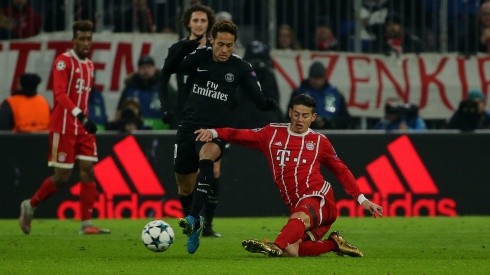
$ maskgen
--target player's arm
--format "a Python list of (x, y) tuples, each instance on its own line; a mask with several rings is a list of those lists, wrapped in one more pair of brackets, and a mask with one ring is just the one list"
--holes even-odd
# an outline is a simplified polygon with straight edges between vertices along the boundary
[(344, 188), (347, 194), (351, 196), (358, 201), (359, 204), (363, 206), (363, 208), (369, 211), (374, 217), (379, 216), (383, 216), (383, 211), (382, 207), (370, 201), (362, 194), (356, 181), (352, 173), (341, 159), (337, 155), (333, 147), (326, 137), (323, 136), (321, 140), (321, 149), (320, 162), (328, 168), (337, 178)]
[(62, 59), (58, 59), (55, 63), (52, 69), (53, 73), (53, 80), (54, 84), (53, 89), (54, 101), (58, 103), (62, 107), (70, 112), (74, 117), (78, 119), (88, 133), (95, 133), (97, 130), (97, 128), (93, 122), (89, 120), (85, 113), (68, 97), (67, 92), (69, 87), (68, 82), (70, 72), (72, 68), (71, 67), (70, 63)]
[(67, 95), (68, 87), (68, 81), (70, 72), (72, 68), (69, 62), (62, 59), (58, 59), (55, 63), (52, 69), (53, 79), (53, 91), (54, 101), (62, 107), (68, 110), (72, 115), (76, 117), (76, 116), (83, 111), (75, 105)]
[(233, 143), (256, 149), (259, 149), (263, 146), (261, 141), (266, 140), (266, 132), (265, 128), (253, 129), (246, 129), (224, 128), (217, 128), (215, 129), (200, 129), (195, 131), (195, 134), (197, 134), (196, 141), (202, 141), (206, 142), (210, 141), (215, 138), (218, 138), (230, 143)]
[(171, 108), (170, 110), (169, 97), (169, 83), (171, 75), (162, 71), (160, 72), (159, 93), (159, 99), (161, 104), (162, 114), (162, 121), (165, 123), (169, 124), (174, 121), (173, 120), (173, 114)]
[(160, 73), (160, 80), (159, 85), (160, 83), (159, 94), (159, 98), (162, 106), (164, 106), (164, 104), (167, 104), (168, 100), (169, 92), (168, 87), (170, 80), (171, 75), (162, 71)]
[(179, 68), (179, 72), (188, 75), (195, 75), (199, 65), (201, 62), (210, 56), (209, 52), (212, 48), (200, 47), (194, 51), (186, 56), (181, 62)]
[(182, 46), (182, 42), (180, 41), (176, 43), (175, 43), (168, 49), (168, 53), (163, 66), (162, 71), (169, 75), (176, 73), (177, 70), (180, 62), (185, 56), (185, 55), (180, 57), (180, 51)]
[(198, 48), (200, 44), (199, 40), (203, 37), (200, 36), (193, 40), (182, 40), (176, 43), (169, 48), (169, 52), (165, 60), (164, 65), (162, 70), (166, 73), (171, 74), (176, 73), (179, 69), (179, 67), (183, 59)]
[(275, 100), (271, 98), (267, 98), (262, 92), (262, 88), (258, 79), (255, 72), (252, 67), (248, 62), (244, 62), (246, 63), (242, 65), (244, 73), (240, 83), (244, 89), (245, 92), (249, 93), (250, 97), (253, 101), (259, 110), (266, 111), (274, 110), (278, 108), (278, 104)]

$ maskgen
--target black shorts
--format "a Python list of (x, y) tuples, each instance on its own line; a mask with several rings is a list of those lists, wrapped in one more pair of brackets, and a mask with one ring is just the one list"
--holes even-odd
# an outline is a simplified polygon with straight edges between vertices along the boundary
[[(206, 142), (195, 141), (197, 135), (194, 134), (194, 130), (184, 130), (178, 129), (176, 137), (176, 141), (174, 145), (174, 169), (175, 173), (182, 174), (188, 174), (192, 173), (197, 172), (199, 163), (199, 152), (201, 148)], [(226, 143), (219, 139), (214, 139), (210, 142), (217, 144), (222, 153), (226, 144)], [(217, 161), (222, 157), (220, 156), (214, 161)]]

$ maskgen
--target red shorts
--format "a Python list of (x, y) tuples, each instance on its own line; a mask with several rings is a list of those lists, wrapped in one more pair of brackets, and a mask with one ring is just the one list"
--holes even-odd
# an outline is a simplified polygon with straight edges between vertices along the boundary
[(309, 233), (307, 234), (312, 234), (314, 236), (310, 236), (310, 240), (321, 240), (330, 229), (331, 226), (335, 221), (337, 217), (337, 209), (335, 201), (333, 194), (333, 190), (329, 190), (326, 197), (316, 196), (311, 196), (300, 199), (296, 207), (291, 212), (303, 212), (307, 214), (310, 218), (310, 228), (308, 229)]
[(94, 162), (98, 161), (96, 142), (95, 135), (91, 134), (72, 135), (70, 134), (62, 134), (54, 132), (50, 132), (49, 137), (49, 144), (50, 144), (48, 156), (48, 166), (61, 168), (72, 169), (76, 159), (85, 160)]

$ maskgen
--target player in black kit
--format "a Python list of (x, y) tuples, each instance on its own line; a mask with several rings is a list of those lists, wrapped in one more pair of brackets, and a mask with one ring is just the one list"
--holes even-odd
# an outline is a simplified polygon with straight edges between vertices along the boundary
[[(207, 6), (199, 4), (192, 6), (186, 10), (182, 16), (182, 23), (185, 28), (189, 32), (189, 36), (178, 41), (171, 46), (168, 51), (168, 56), (171, 57), (176, 55), (184, 45), (185, 43), (198, 38), (199, 46), (211, 46), (208, 37), (209, 32), (215, 21), (215, 15), (213, 10)], [(164, 113), (164, 120), (168, 120), (168, 123), (173, 122), (173, 120), (180, 121), (182, 111), (189, 94), (189, 90), (184, 88), (188, 76), (179, 72), (176, 75), (178, 92), (177, 99), (177, 106), (175, 114), (170, 114), (171, 110), (166, 109), (167, 113)], [(168, 85), (162, 85), (162, 100), (167, 101), (168, 99), (168, 93), (167, 86)], [(163, 74), (166, 84), (168, 83), (171, 74)], [(166, 64), (169, 59), (167, 59)]]
[(199, 238), (202, 232), (204, 218), (199, 215), (201, 211), (213, 184), (213, 163), (220, 159), (225, 143), (218, 139), (205, 143), (196, 141), (197, 135), (193, 132), (201, 128), (213, 128), (226, 126), (227, 117), (231, 109), (237, 88), (240, 84), (247, 91), (260, 110), (271, 110), (278, 108), (277, 102), (264, 96), (254, 71), (251, 65), (232, 53), (237, 39), (237, 26), (230, 20), (221, 20), (212, 27), (212, 47), (198, 47), (199, 38), (186, 41), (175, 55), (167, 57), (163, 70), (169, 74), (178, 72), (188, 75), (189, 79), (187, 83), (190, 94), (183, 111), (181, 121), (177, 133), (174, 155), (174, 169), (179, 186), (183, 185), (195, 187), (190, 214), (179, 221), (179, 226), (183, 228), (183, 232), (188, 236), (187, 249), (190, 254), (195, 253), (199, 246)]
[[(182, 23), (189, 33), (189, 36), (176, 42), (169, 48), (168, 53), (169, 57), (175, 56), (185, 44), (191, 40), (195, 40), (199, 42), (199, 46), (211, 46), (208, 35), (212, 26), (214, 25), (215, 19), (214, 11), (208, 6), (198, 4), (192, 6), (185, 11), (182, 17)], [(165, 123), (174, 125), (180, 122), (182, 112), (190, 92), (186, 85), (189, 76), (179, 72), (176, 74), (177, 86), (178, 91), (176, 109), (174, 113), (170, 110), (168, 85), (170, 78), (170, 74), (162, 72), (162, 83), (160, 93), (160, 98), (162, 105), (168, 108), (162, 108), (164, 111), (162, 119)], [(208, 196), (208, 198), (202, 211), (202, 215), (205, 220), (202, 236), (211, 237), (221, 237), (221, 234), (213, 230), (213, 221), (215, 213), (219, 200), (219, 196), (220, 184), (219, 180), (221, 172), (221, 161), (216, 161), (213, 166), (214, 182)], [(182, 184), (178, 180), (178, 194), (183, 210), (184, 216), (188, 215), (190, 211), (192, 203), (194, 191), (194, 185)], [(201, 37), (198, 41), (195, 39)], [(167, 61), (172, 59), (168, 57)]]

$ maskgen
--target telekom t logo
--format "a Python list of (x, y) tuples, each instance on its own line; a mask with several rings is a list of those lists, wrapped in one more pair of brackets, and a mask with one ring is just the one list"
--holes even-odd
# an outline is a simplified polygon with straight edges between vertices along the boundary
[[(95, 177), (103, 192), (99, 197), (94, 209), (98, 212), (98, 218), (123, 218), (127, 212), (131, 218), (146, 218), (150, 211), (154, 217), (161, 217), (165, 216), (176, 217), (182, 217), (181, 205), (178, 200), (172, 199), (161, 201), (166, 192), (164, 186), (159, 180), (134, 136), (128, 136), (113, 146), (114, 157), (108, 156), (103, 159), (94, 166)], [(67, 209), (75, 212), (75, 219), (78, 214), (70, 202), (63, 202), (58, 209), (58, 217), (64, 218), (64, 214)], [(80, 184), (76, 184), (69, 191), (77, 197), (80, 193)], [(140, 196), (149, 196), (159, 198), (159, 200), (148, 200), (140, 201)], [(131, 190), (129, 182), (134, 186), (135, 191)], [(127, 181), (121, 170), (125, 172), (129, 181)], [(118, 167), (116, 160), (119, 161), (121, 168)], [(119, 198), (129, 198), (129, 200), (122, 200)]]
[[(457, 216), (456, 207), (456, 202), (451, 198), (438, 198), (439, 190), (408, 136), (403, 135), (387, 145), (388, 155), (382, 155), (366, 165), (366, 170), (370, 180), (366, 176), (362, 176), (356, 179), (362, 193), (370, 197), (372, 201), (384, 207), (385, 216), (396, 216), (402, 214), (406, 216), (416, 216), (423, 215), (434, 216), (438, 215), (453, 216)], [(355, 206), (352, 201), (342, 200), (338, 202), (339, 213), (344, 209), (348, 210), (350, 216), (364, 215), (363, 209)], [(405, 182), (408, 189), (404, 186)]]
[(275, 160), (280, 160), (280, 162), (279, 166), (283, 166), (282, 167), (286, 165), (285, 162), (285, 161), (289, 161), (290, 152), (291, 151), (287, 150), (279, 149), (281, 150), (277, 150), (277, 159)]

